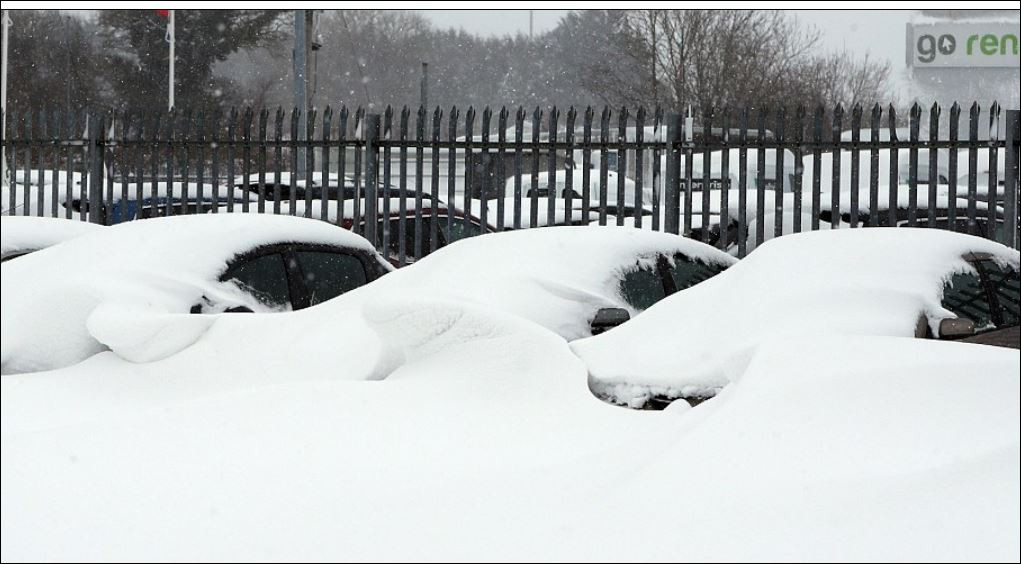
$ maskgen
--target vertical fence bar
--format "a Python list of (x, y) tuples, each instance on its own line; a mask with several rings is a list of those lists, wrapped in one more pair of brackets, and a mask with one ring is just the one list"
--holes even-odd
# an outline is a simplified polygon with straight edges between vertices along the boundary
[(890, 103), (888, 114), (888, 128), (891, 145), (889, 157), (890, 161), (887, 226), (893, 227), (897, 225), (897, 216), (899, 200), (900, 174), (899, 167), (899, 161), (900, 149), (896, 146), (898, 139), (896, 124), (896, 108)]
[(403, 106), (400, 114), (399, 127), (400, 150), (399, 171), (398, 229), (398, 264), (402, 266), (405, 264), (408, 250), (406, 245), (407, 237), (407, 227), (406, 223), (407, 207), (407, 155), (410, 112), (408, 106)]
[(664, 190), (664, 230), (669, 233), (679, 234), (680, 230), (679, 222), (680, 218), (680, 170), (681, 160), (680, 155), (682, 135), (682, 116), (678, 113), (671, 113), (667, 115), (666, 134), (667, 143), (666, 148), (667, 165)]
[(915, 103), (911, 108), (910, 117), (910, 131), (909, 168), (908, 227), (915, 227), (917, 223), (917, 209), (918, 159), (919, 133), (921, 110), (919, 104)]
[(719, 249), (726, 250), (730, 244), (728, 227), (730, 223), (729, 197), (731, 188), (730, 175), (730, 107), (724, 107), (720, 114), (720, 122), (722, 147), (721, 156), (721, 180), (719, 214)]
[[(188, 214), (189, 192), (190, 156), (190, 141), (192, 114), (191, 109), (184, 111), (180, 137), (182, 148), (183, 157), (182, 168), (182, 183), (181, 214)], [(173, 201), (168, 204), (173, 206)]]
[[(65, 176), (64, 180), (65, 188), (65, 219), (73, 219), (73, 207), (72, 203), (74, 199), (73, 184), (73, 177), (75, 168), (74, 163), (74, 152), (70, 143), (65, 145)], [(72, 141), (78, 138), (78, 134), (76, 128), (76, 112), (68, 110), (65, 115), (65, 127), (64, 132), (68, 141)], [(141, 140), (141, 131), (139, 134), (139, 140)], [(14, 184), (12, 181), (11, 185), (13, 188)], [(3, 155), (5, 159), (7, 155)]]
[[(377, 226), (379, 222), (379, 217), (377, 212), (378, 198), (377, 190), (378, 184), (377, 176), (379, 161), (380, 121), (380, 114), (370, 113), (365, 116), (365, 226), (364, 237), (378, 250)], [(310, 133), (308, 138), (313, 138)]]
[[(321, 183), (322, 185), (320, 193), (320, 220), (330, 222), (329, 205), (331, 198), (330, 172), (331, 164), (330, 154), (331, 150), (331, 136), (333, 113), (332, 107), (327, 104), (322, 115), (322, 128), (321, 139), (322, 143), (321, 154)], [(334, 187), (337, 192), (343, 191), (344, 183), (342, 178), (338, 178), (337, 185)], [(339, 215), (341, 210), (337, 209)]]
[[(196, 196), (197, 208), (197, 213), (203, 213), (202, 207), (205, 199), (205, 189), (204, 185), (205, 179), (205, 151), (206, 147), (205, 130), (205, 116), (204, 112), (198, 112), (196, 126), (197, 143), (196, 178), (197, 192)], [(215, 201), (212, 206), (215, 207)]]
[(425, 107), (420, 105), (416, 114), (416, 121), (415, 178), (414, 215), (414, 244), (413, 253), (416, 260), (420, 259), (423, 255), (423, 217), (422, 213), (424, 184), (424, 167), (423, 163), (424, 155), (423, 145), (425, 141), (426, 111)]
[(282, 162), (283, 140), (283, 124), (286, 114), (282, 107), (278, 106), (275, 113), (274, 134), (273, 142), (274, 150), (273, 214), (281, 214), (281, 201), (282, 197), (281, 178)]
[(774, 237), (780, 237), (783, 233), (784, 199), (786, 175), (785, 166), (785, 152), (786, 148), (785, 137), (786, 107), (780, 106), (777, 111), (775, 140), (777, 148), (775, 150), (775, 171), (776, 176), (774, 196)]
[(599, 225), (604, 227), (607, 223), (608, 191), (608, 180), (609, 158), (608, 153), (609, 135), (611, 112), (608, 106), (604, 106), (600, 123), (600, 140), (599, 144), (600, 156), (599, 185)]
[[(40, 110), (37, 114), (37, 121), (35, 129), (35, 137), (32, 142), (39, 147), (37, 157), (35, 160), (37, 172), (36, 177), (36, 188), (35, 215), (40, 217), (44, 215), (46, 194), (45, 183), (45, 166), (47, 127), (45, 110)], [(31, 167), (28, 172), (31, 173)]]
[(471, 201), (473, 198), (474, 174), (473, 160), (474, 150), (473, 146), (474, 132), (475, 109), (470, 105), (465, 114), (465, 137), (466, 141), (464, 157), (464, 172), (465, 174), (464, 187), (462, 194), (462, 212), (469, 215), (471, 211)]
[[(88, 122), (89, 172), (88, 182), (89, 186), (88, 195), (88, 217), (90, 222), (104, 224), (105, 220), (102, 210), (103, 201), (102, 194), (103, 187), (104, 157), (102, 136), (105, 130), (105, 120), (102, 114), (97, 113), (90, 115)], [(26, 171), (26, 180), (25, 187), (27, 200), (29, 174), (30, 170), (30, 160), (26, 159), (29, 165)], [(26, 125), (26, 138), (30, 138), (30, 114), (27, 114)], [(25, 150), (30, 154), (30, 148)]]
[[(546, 220), (545, 225), (551, 226), (556, 224), (556, 220), (555, 215), (556, 211), (557, 187), (557, 179), (558, 169), (556, 159), (556, 143), (557, 141), (559, 110), (554, 106), (550, 108), (548, 116), (548, 139), (547, 168), (548, 172), (547, 181), (547, 195)], [(570, 188), (565, 185), (565, 190)]]
[[(355, 233), (361, 234), (363, 231), (362, 223), (366, 220), (362, 214), (362, 198), (363, 194), (362, 183), (362, 172), (363, 174), (362, 162), (363, 144), (354, 144), (354, 151), (353, 167), (354, 175), (354, 189), (352, 195), (352, 211), (353, 229)], [(362, 138), (355, 141), (364, 141), (365, 112), (364, 108), (359, 107), (355, 112), (354, 125), (354, 129), (355, 135)], [(373, 221), (377, 221), (377, 218), (372, 218)]]
[(794, 153), (794, 173), (792, 190), (793, 194), (793, 204), (792, 233), (800, 233), (803, 228), (802, 224), (803, 204), (804, 140), (804, 118), (806, 113), (806, 109), (804, 105), (799, 105), (796, 110), (795, 118)]
[[(141, 206), (144, 198), (144, 185), (143, 181), (144, 173), (143, 149), (144, 145), (144, 129), (146, 116), (144, 112), (140, 112), (138, 116), (138, 127), (136, 130), (132, 153), (134, 169), (135, 183), (135, 196), (136, 206)], [(70, 202), (70, 193), (69, 191), (67, 201)], [(136, 210), (136, 217), (138, 212)]]
[(713, 108), (703, 108), (702, 140), (703, 144), (702, 159), (703, 157), (702, 168), (701, 203), (700, 218), (700, 232), (702, 235), (698, 238), (705, 243), (705, 238), (709, 231), (710, 211), (711, 202), (710, 198), (711, 194), (712, 166), (712, 153), (709, 147), (712, 135), (713, 113)]
[(627, 130), (628, 110), (626, 106), (622, 106), (618, 116), (617, 163), (617, 185), (615, 207), (616, 225), (621, 226), (624, 224), (625, 216), (625, 209), (627, 204), (626, 197), (625, 185), (627, 165), (627, 151), (626, 147), (627, 137)]
[(594, 118), (594, 111), (591, 106), (587, 106), (583, 118), (583, 137), (582, 160), (582, 218), (586, 225), (589, 221), (589, 216), (591, 209), (591, 183), (592, 153), (591, 149), (592, 141), (592, 126)]
[(851, 138), (852, 145), (849, 204), (849, 217), (850, 228), (858, 228), (859, 214), (860, 178), (860, 160), (861, 156), (860, 149), (860, 134), (861, 128), (862, 108), (860, 104), (855, 104), (852, 109)]
[(825, 116), (825, 108), (820, 104), (816, 109), (813, 122), (813, 148), (812, 152), (813, 164), (813, 170), (811, 192), (811, 230), (819, 230), (820, 226), (821, 202), (821, 176), (822, 170), (821, 151), (823, 124)]
[(979, 142), (978, 137), (978, 130), (980, 111), (978, 103), (974, 102), (970, 109), (969, 115), (968, 168), (968, 202), (967, 211), (968, 233), (973, 235), (977, 233), (976, 209), (977, 203), (977, 162), (978, 146)]
[(761, 107), (758, 112), (756, 148), (756, 203), (755, 207), (756, 225), (755, 242), (756, 248), (765, 241), (765, 197), (766, 183), (764, 174), (766, 161), (765, 148), (765, 141), (766, 131), (765, 124), (768, 112), (767, 108)]
[(636, 133), (635, 138), (635, 192), (633, 206), (634, 204), (634, 225), (637, 229), (642, 227), (644, 200), (644, 181), (645, 173), (644, 166), (645, 158), (644, 132), (646, 112), (644, 106), (637, 108), (635, 119), (636, 119), (635, 128)]
[(878, 144), (880, 140), (881, 114), (882, 110), (880, 104), (876, 103), (871, 110), (870, 129), (870, 142), (869, 197), (867, 225), (871, 227), (879, 225), (878, 220), (879, 182), (879, 177), (880, 157)]
[(492, 112), (488, 106), (483, 109), (481, 127), (481, 139), (482, 147), (480, 157), (482, 171), (479, 199), (480, 203), (479, 210), (479, 218), (482, 226), (488, 225), (488, 208), (490, 189), (491, 168), (490, 157), (490, 150), (489, 146)]
[(738, 258), (746, 257), (747, 252), (748, 227), (747, 220), (747, 176), (748, 168), (747, 149), (748, 141), (747, 136), (749, 120), (749, 109), (746, 105), (742, 110), (740, 118), (739, 147), (739, 177), (738, 200), (739, 204), (738, 215)]
[(565, 198), (564, 202), (565, 210), (565, 225), (572, 225), (574, 221), (573, 214), (575, 190), (573, 189), (574, 181), (574, 169), (577, 164), (574, 160), (576, 111), (574, 106), (570, 106), (566, 115), (565, 134), (565, 143), (567, 147), (565, 151)]
[(688, 236), (691, 232), (692, 216), (693, 184), (694, 146), (693, 117), (691, 106), (688, 106), (687, 115), (684, 121), (684, 134), (683, 138), (684, 152), (683, 151), (685, 168), (684, 175), (684, 188), (683, 221), (682, 234)]
[[(459, 117), (459, 113), (456, 106), (452, 106), (448, 119), (448, 133), (447, 137), (449, 145), (447, 158), (447, 206), (448, 210), (447, 217), (447, 233), (452, 232), (455, 212), (456, 180), (456, 169), (457, 165), (456, 152), (457, 125)], [(518, 139), (519, 150), (518, 154), (520, 155), (521, 134), (521, 122), (523, 119), (523, 110), (519, 108)], [(520, 166), (518, 167), (519, 185), (520, 188)], [(520, 165), (520, 159), (518, 163)]]
[(114, 190), (113, 183), (115, 175), (113, 169), (115, 162), (113, 147), (116, 145), (114, 129), (119, 122), (117, 118), (117, 111), (109, 112), (109, 117), (101, 134), (103, 143), (104, 161), (103, 177), (104, 177), (105, 194), (103, 210), (105, 224), (109, 225), (113, 223), (114, 199)]
[(538, 220), (539, 168), (540, 134), (542, 111), (537, 105), (533, 112), (531, 123), (532, 128), (531, 145), (531, 169), (530, 186), (528, 194), (529, 200), (529, 227), (533, 228), (537, 226)]
[(661, 171), (663, 167), (664, 158), (664, 154), (661, 148), (662, 142), (666, 140), (666, 135), (665, 126), (663, 122), (663, 113), (661, 108), (656, 107), (654, 113), (654, 123), (653, 130), (654, 134), (652, 156), (652, 230), (657, 231), (662, 229), (661, 217), (663, 210), (661, 199), (661, 184), (662, 178)]
[(443, 113), (438, 105), (432, 115), (432, 132), (430, 153), (431, 157), (431, 171), (430, 232), (429, 238), (430, 242), (430, 253), (436, 250), (438, 246), (439, 232), (438, 218), (439, 202), (440, 150), (441, 128)]
[(988, 230), (985, 237), (995, 240), (996, 236), (998, 197), (997, 199), (998, 185), (998, 143), (1000, 138), (999, 127), (1001, 110), (998, 103), (994, 102), (990, 109), (989, 123), (988, 148), (989, 156), (988, 161), (989, 165), (988, 175), (987, 212)]
[[(348, 186), (347, 166), (348, 144), (349, 146), (348, 129), (349, 109), (342, 104), (339, 114), (338, 139), (338, 187), (335, 197), (337, 212), (335, 221), (338, 226), (343, 226), (347, 217), (346, 208), (346, 190)], [(386, 169), (389, 173), (389, 143), (386, 150)], [(392, 133), (388, 122), (387, 129), (387, 140), (391, 139)], [(389, 221), (384, 221), (384, 231), (389, 232)], [(389, 179), (384, 185), (388, 195), (389, 185)], [(387, 248), (385, 244), (382, 248), (385, 254)], [(389, 211), (389, 205), (386, 201), (387, 211)], [(384, 218), (388, 218), (388, 214), (384, 214)], [(352, 189), (356, 188), (352, 182)]]
[(268, 110), (264, 108), (259, 111), (258, 126), (258, 163), (257, 210), (260, 214), (265, 212), (265, 204), (267, 199), (266, 190), (267, 145)]
[[(241, 203), (243, 212), (247, 214), (250, 210), (250, 197), (252, 177), (251, 170), (251, 158), (252, 128), (254, 116), (251, 106), (244, 109), (243, 118), (242, 143), (242, 181), (245, 196)], [(292, 192), (297, 189), (298, 178), (292, 174)]]
[(522, 221), (522, 205), (523, 195), (522, 190), (523, 144), (523, 133), (524, 121), (526, 113), (523, 107), (519, 106), (515, 118), (515, 135), (514, 178), (513, 201), (513, 229), (521, 229)]
[(502, 231), (505, 226), (506, 202), (506, 137), (507, 123), (509, 112), (505, 106), (501, 108), (498, 117), (498, 171), (496, 177), (499, 183), (499, 197), (497, 201), (497, 218), (496, 231)]
[(832, 163), (830, 212), (831, 212), (831, 229), (838, 228), (841, 218), (841, 170), (843, 151), (841, 148), (841, 137), (843, 109), (839, 103), (833, 110), (831, 137), (834, 147)]
[[(32, 149), (34, 140), (32, 123), (33, 119), (33, 112), (27, 111), (24, 118), (24, 158), (22, 208), (22, 215), (31, 215), (32, 211), (32, 203), (31, 199), (32, 189)], [(102, 130), (96, 133), (95, 139), (90, 138), (90, 142), (94, 140), (94, 144), (90, 143), (94, 153), (101, 152), (101, 142), (99, 138)], [(101, 193), (101, 183), (99, 191), (100, 195), (96, 208), (89, 208), (97, 211), (90, 212), (90, 216), (94, 213), (98, 213), (99, 206), (102, 202)], [(90, 205), (92, 196), (90, 192)], [(16, 175), (16, 165), (15, 167), (15, 177)], [(90, 187), (92, 182), (90, 177)]]
[[(150, 179), (149, 202), (154, 203), (158, 201), (160, 191), (159, 186), (159, 177), (161, 146), (161, 131), (163, 131), (163, 112), (158, 110), (153, 112), (152, 129), (152, 136), (150, 140), (150, 161), (149, 165), (151, 177)], [(140, 209), (144, 202), (139, 202)], [(158, 212), (158, 207), (153, 209)]]
[(939, 117), (941, 109), (938, 103), (934, 103), (930, 109), (929, 132), (928, 167), (928, 189), (927, 222), (929, 227), (936, 228), (937, 189), (938, 187), (938, 157), (939, 151), (936, 147), (938, 142), (939, 132)]
[(290, 167), (288, 186), (288, 213), (295, 216), (297, 212), (297, 198), (298, 164), (299, 152), (298, 148), (299, 130), (299, 121), (301, 118), (301, 111), (297, 107), (293, 107), (291, 112), (290, 131), (288, 142), (289, 147)]
[[(305, 176), (302, 180), (304, 181), (304, 217), (308, 218), (312, 218), (313, 198), (313, 192), (316, 188), (314, 158), (315, 160), (314, 140), (317, 111), (314, 107), (310, 107), (306, 112), (305, 135), (299, 138), (298, 142), (303, 148), (300, 154), (304, 154), (304, 172)], [(321, 179), (319, 187), (322, 189), (325, 187)]]
[(957, 231), (957, 205), (958, 183), (958, 149), (960, 110), (960, 105), (955, 101), (950, 110), (949, 139), (950, 145), (948, 153), (948, 225), (951, 230)]
[(61, 122), (61, 112), (55, 109), (50, 116), (50, 123), (48, 129), (50, 132), (50, 158), (51, 162), (50, 173), (50, 217), (59, 217), (59, 209), (60, 185), (59, 176), (60, 160), (59, 141), (62, 133)]
[[(383, 127), (381, 137), (385, 142), (383, 155), (382, 211), (377, 236), (381, 241), (380, 247), (383, 253), (389, 253), (391, 240), (390, 223), (389, 219), (391, 214), (392, 153), (393, 129), (393, 109), (391, 105), (387, 105), (383, 115)], [(341, 175), (341, 186), (345, 185), (346, 180)], [(338, 203), (338, 209), (342, 211), (342, 207)], [(339, 160), (344, 162), (343, 155)]]
[(211, 131), (211, 147), (210, 145), (211, 158), (212, 199), (214, 203), (212, 209), (212, 213), (219, 213), (219, 209), (221, 205), (220, 188), (220, 168), (219, 164), (220, 146), (220, 129), (222, 116), (221, 112), (218, 108), (214, 113), (210, 131)]
[[(129, 170), (127, 163), (129, 140), (129, 136), (131, 124), (131, 113), (125, 110), (120, 139), (120, 145), (118, 153), (121, 169), (121, 188), (120, 192), (121, 200), (120, 202), (121, 206), (120, 218), (122, 221), (128, 219), (127, 215), (129, 196), (129, 178), (128, 174)], [(135, 201), (136, 206), (142, 205), (140, 201)]]

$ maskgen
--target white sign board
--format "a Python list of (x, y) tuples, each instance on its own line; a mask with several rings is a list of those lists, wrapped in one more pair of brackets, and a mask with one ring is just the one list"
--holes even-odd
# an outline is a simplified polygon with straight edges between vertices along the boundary
[(918, 68), (949, 67), (977, 67), (981, 68), (1002, 67), (1019, 68), (1019, 30), (1021, 26), (1018, 22), (973, 22), (965, 23), (907, 24), (907, 66)]

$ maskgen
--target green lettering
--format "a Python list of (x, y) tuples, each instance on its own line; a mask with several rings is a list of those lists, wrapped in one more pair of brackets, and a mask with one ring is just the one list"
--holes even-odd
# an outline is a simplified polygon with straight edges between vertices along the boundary
[(995, 35), (987, 34), (982, 36), (980, 43), (981, 52), (985, 55), (996, 55), (999, 49), (999, 40)]
[[(1001, 37), (1000, 50), (1000, 54), (1003, 55), (1009, 54), (1018, 55), (1018, 37), (1013, 34), (1008, 34)], [(1008, 41), (1013, 46), (1008, 49)]]
[(973, 42), (979, 38), (979, 36), (977, 35), (972, 35), (968, 37), (967, 46), (967, 55), (972, 55), (973, 53)]

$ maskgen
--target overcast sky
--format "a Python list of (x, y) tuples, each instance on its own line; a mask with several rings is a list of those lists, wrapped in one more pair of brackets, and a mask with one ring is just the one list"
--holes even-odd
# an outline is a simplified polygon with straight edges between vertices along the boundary
[[(902, 83), (905, 66), (905, 25), (913, 12), (908, 10), (795, 10), (797, 17), (807, 24), (816, 26), (822, 33), (822, 42), (826, 48), (837, 50), (845, 49), (861, 57), (868, 52), (872, 56), (889, 60), (892, 66), (894, 83)], [(419, 10), (439, 28), (463, 28), (472, 33), (496, 36), (528, 32), (529, 20), (529, 10)], [(534, 27), (537, 34), (555, 27), (560, 19), (569, 10), (534, 10)]]

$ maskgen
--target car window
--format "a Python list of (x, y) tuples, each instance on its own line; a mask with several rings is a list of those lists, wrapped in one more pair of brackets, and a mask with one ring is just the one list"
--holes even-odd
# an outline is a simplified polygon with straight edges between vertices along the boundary
[(673, 280), (677, 291), (683, 290), (708, 279), (718, 274), (723, 271), (725, 267), (713, 264), (707, 264), (701, 261), (691, 259), (684, 255), (679, 254), (674, 256), (674, 265), (669, 268), (669, 271)]
[[(387, 222), (380, 222), (378, 226), (377, 237), (382, 238), (384, 223), (388, 224), (389, 232), (389, 238), (387, 248), (388, 256), (395, 257), (399, 256), (400, 240), (400, 219), (395, 218)], [(415, 221), (413, 215), (405, 218), (405, 253), (407, 258), (414, 258), (415, 252)], [(422, 215), (422, 256), (429, 255), (431, 248), (432, 224), (433, 218)], [(446, 217), (437, 217), (438, 224), (437, 231), (437, 241), (436, 248), (442, 248), (447, 242), (444, 233), (446, 226)]]
[(367, 276), (363, 263), (358, 257), (344, 253), (320, 251), (295, 251), (299, 263), (301, 275), (309, 298), (309, 305), (315, 305), (338, 296), (346, 292), (367, 284)]
[(282, 255), (278, 253), (270, 253), (245, 260), (229, 268), (223, 279), (227, 281), (233, 281), (240, 287), (265, 305), (276, 308), (291, 308), (291, 302), (287, 273)]
[(443, 233), (446, 237), (447, 242), (452, 242), (469, 237), (482, 234), (481, 227), (462, 217), (454, 217), (449, 230), (445, 218), (440, 218)]
[(622, 295), (627, 303), (639, 311), (647, 309), (664, 298), (666, 294), (662, 280), (655, 266), (650, 264), (635, 267), (625, 273), (620, 285)]
[(975, 323), (976, 331), (986, 330), (994, 327), (991, 307), (985, 290), (977, 273), (959, 273), (952, 276), (944, 288), (942, 306), (959, 317), (970, 319)]
[(1002, 320), (1001, 326), (1010, 326), (1019, 324), (1019, 295), (1021, 295), (1021, 278), (1018, 271), (1010, 268), (1001, 266), (992, 260), (984, 259), (979, 261), (982, 268), (988, 278), (1000, 308)]

